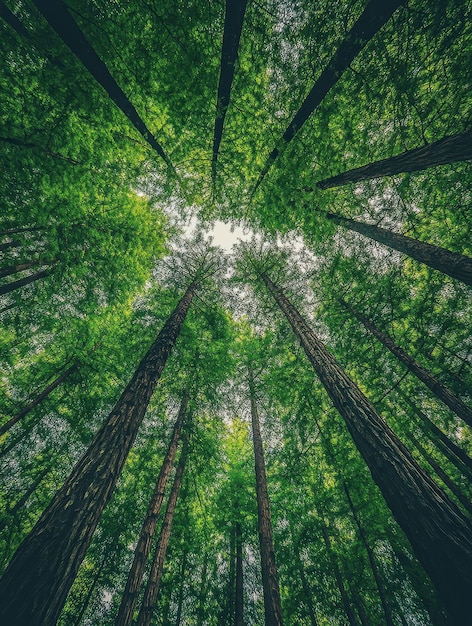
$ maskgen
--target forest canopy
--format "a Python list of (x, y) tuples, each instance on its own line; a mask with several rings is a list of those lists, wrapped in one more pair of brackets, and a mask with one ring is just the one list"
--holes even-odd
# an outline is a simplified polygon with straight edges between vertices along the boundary
[[(335, 626), (465, 626), (472, 616), (472, 240), (470, 235), (472, 186), (472, 3), (468, 0), (341, 0), (337, 2), (298, 0), (126, 0), (0, 0), (0, 476), (0, 617), (10, 626)], [(245, 234), (231, 249), (212, 235), (216, 223)]]

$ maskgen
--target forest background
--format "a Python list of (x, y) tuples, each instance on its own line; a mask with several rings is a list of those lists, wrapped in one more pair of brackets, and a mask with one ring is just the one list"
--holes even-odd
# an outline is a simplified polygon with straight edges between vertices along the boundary
[[(154, 340), (190, 286), (199, 283), (139, 427), (100, 511), (79, 570), (55, 577), (70, 581), (53, 602), (46, 593), (42, 608), (31, 600), (29, 624), (116, 624), (142, 523), (178, 416), (186, 405), (181, 448), (187, 457), (152, 623), (162, 625), (298, 624), (413, 625), (458, 623), (472, 610), (466, 581), (461, 606), (443, 579), (454, 575), (421, 556), (433, 546), (439, 563), (444, 558), (429, 521), (450, 513), (443, 535), (461, 545), (465, 563), (472, 564), (471, 513), (471, 238), (471, 3), (463, 0), (393, 2), (280, 0), (193, 2), (0, 1), (0, 198), (1, 491), (0, 558), (4, 570), (25, 538), (34, 536), (35, 526), (113, 411)], [(389, 496), (378, 475), (397, 485), (393, 472), (398, 447), (383, 430), (379, 440), (388, 443), (379, 468), (353, 432), (327, 381), (314, 366), (313, 348), (313, 331), (400, 441), (402, 459), (412, 459), (447, 498), (437, 509), (411, 510), (401, 489)], [(281, 615), (267, 616), (268, 593), (261, 568), (253, 439), (256, 404), (264, 449)], [(247, 241), (225, 252), (205, 238), (217, 220), (245, 230)], [(274, 299), (278, 289), (284, 292), (312, 330), (290, 322)], [(52, 590), (53, 558), (49, 574), (32, 574)], [(109, 454), (118, 457), (123, 449), (109, 439)], [(163, 502), (170, 495), (175, 470), (171, 468)], [(186, 236), (188, 221), (197, 222), (196, 233)], [(55, 530), (66, 538), (68, 524)], [(56, 616), (43, 617), (52, 605)], [(456, 579), (465, 579), (458, 563)]]

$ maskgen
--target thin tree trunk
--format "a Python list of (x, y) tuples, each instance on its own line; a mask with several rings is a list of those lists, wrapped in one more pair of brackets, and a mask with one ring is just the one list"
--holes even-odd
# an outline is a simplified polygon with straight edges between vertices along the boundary
[(88, 590), (86, 597), (81, 603), (82, 605), (76, 620), (74, 623), (74, 626), (79, 626), (88, 608), (94, 592), (98, 584), (102, 574), (107, 559), (105, 556), (100, 564), (99, 568), (98, 568), (91, 585)]
[(162, 147), (148, 129), (136, 110), (110, 73), (107, 67), (97, 54), (69, 12), (66, 4), (61, 0), (33, 0), (34, 4), (43, 15), (53, 29), (104, 89), (113, 101), (128, 118), (138, 131), (165, 162), (170, 169), (174, 171), (173, 165)]
[(236, 530), (234, 525), (231, 530), (230, 539), (230, 552), (229, 556), (230, 560), (227, 603), (228, 613), (224, 622), (229, 626), (233, 623), (233, 619), (235, 614), (235, 569), (236, 561), (235, 563), (236, 555)]
[(242, 528), (240, 522), (235, 522), (236, 564), (236, 582), (235, 605), (235, 615), (234, 626), (244, 626), (243, 611), (243, 565), (242, 550), (243, 546), (242, 537)]
[(277, 285), (263, 271), (261, 278), (285, 315), (333, 403), (343, 418), (356, 446), (363, 457), (395, 518), (408, 537), (418, 558), (433, 581), (449, 613), (460, 626), (472, 610), (472, 599), (469, 592), (472, 585), (472, 530), (470, 522), (456, 505), (421, 468), (404, 445), (377, 413), (374, 407), (342, 369)]
[(315, 83), (286, 129), (277, 147), (271, 153), (256, 185), (256, 189), (260, 184), (279, 154), (283, 146), (288, 144), (336, 83), (355, 58), (390, 18), (397, 8), (403, 4), (405, 0), (370, 0), (363, 12), (351, 29), (345, 36), (341, 44)]
[(318, 182), (317, 187), (324, 189), (341, 186), (346, 184), (373, 178), (396, 175), (400, 173), (420, 171), (431, 167), (472, 159), (472, 130), (470, 129), (465, 132), (446, 137), (433, 143), (404, 152), (398, 155), (362, 166)]
[(431, 467), (437, 475), (449, 489), (465, 509), (472, 515), (472, 504), (462, 492), (456, 484), (448, 475), (439, 464), (431, 455), (420, 442), (411, 432), (407, 432), (406, 436), (412, 443)]
[(359, 233), (367, 237), (405, 254), (415, 260), (454, 278), (468, 285), (472, 285), (472, 259), (468, 257), (431, 244), (427, 243), (372, 225), (328, 213), (326, 217), (333, 222), (345, 228)]
[(0, 520), (0, 531), (2, 531), (7, 525), (10, 521), (10, 518), (16, 514), (25, 504), (30, 497), (36, 490), (39, 486), (46, 475), (51, 471), (51, 467), (47, 467), (42, 470), (30, 486), (26, 491), (12, 507), (5, 512), (3, 520)]
[(197, 619), (196, 626), (203, 626), (205, 617), (205, 605), (207, 592), (208, 572), (208, 552), (205, 552), (204, 557), (203, 566), (201, 576), (198, 605), (197, 610)]
[(60, 384), (73, 372), (77, 369), (77, 365), (74, 364), (63, 372), (63, 373), (54, 380), (39, 394), (22, 409), (5, 423), (0, 429), (0, 437), (4, 434), (32, 410), (41, 403), (44, 398), (45, 398)]
[(20, 227), (16, 228), (6, 229), (2, 231), (0, 231), (0, 236), (4, 236), (26, 232), (33, 232), (43, 230), (41, 227)]
[(320, 626), (316, 616), (315, 606), (314, 606), (312, 598), (312, 593), (306, 576), (304, 567), (300, 557), (298, 547), (294, 546), (294, 550), (296, 562), (302, 584), (303, 592), (303, 602), (306, 606), (308, 610), (311, 626)]
[(408, 370), (412, 373), (428, 387), (435, 395), (439, 399), (459, 417), (472, 427), (472, 408), (469, 407), (459, 398), (403, 349), (395, 344), (391, 337), (381, 331), (366, 317), (357, 311), (349, 304), (345, 300), (341, 299), (339, 301), (344, 308), (348, 311), (394, 355), (406, 366)]
[(0, 279), (11, 275), (31, 268), (40, 265), (46, 265), (44, 264), (50, 265), (50, 262), (43, 259), (39, 259), (35, 260), (22, 263), (19, 263), (0, 269)]
[(350, 602), (337, 559), (333, 551), (330, 538), (323, 519), (319, 518), (321, 522), (320, 526), (323, 538), (330, 563), (332, 567), (340, 594), (344, 610), (348, 619), (350, 626), (357, 626), (357, 620)]
[(160, 470), (159, 476), (152, 495), (134, 554), (134, 559), (128, 577), (117, 617), (115, 621), (115, 626), (129, 626), (133, 619), (134, 609), (145, 572), (147, 560), (151, 549), (159, 514), (165, 494), (165, 489), (172, 467), (189, 401), (189, 395), (186, 391), (183, 396), (171, 439)]
[(166, 553), (171, 534), (175, 510), (187, 458), (188, 450), (188, 436), (182, 450), (162, 525), (149, 577), (136, 624), (136, 626), (149, 626), (151, 621), (158, 594), (163, 571)]
[(182, 614), (184, 595), (184, 590), (186, 569), (188, 554), (187, 548), (183, 555), (179, 574), (180, 576), (180, 581), (178, 597), (177, 612), (175, 623), (175, 626), (180, 626)]
[(70, 476), (18, 550), (0, 582), (0, 613), (7, 624), (27, 623), (31, 626), (47, 626), (55, 624), (100, 518), (116, 484), (145, 414), (148, 404), (178, 336), (196, 289), (196, 283), (192, 283), (165, 324), (155, 341), (139, 365), (132, 379), (88, 449), (76, 465)]
[(30, 275), (26, 277), (9, 283), (5, 285), (0, 286), (0, 295), (4, 295), (20, 288), (38, 280), (48, 276), (51, 272), (50, 268), (39, 272), (35, 274)]
[(3, 252), (11, 248), (15, 248), (20, 247), (21, 243), (17, 240), (12, 239), (10, 241), (0, 244), (0, 252)]
[(264, 455), (255, 395), (254, 379), (252, 370), (250, 370), (248, 379), (250, 396), (255, 465), (257, 502), (258, 506), (258, 525), (261, 556), (261, 564), (263, 585), (265, 616), (265, 626), (282, 626), (283, 622), (277, 569), (275, 559), (270, 511)]
[(247, 0), (226, 0), (224, 31), (221, 58), (220, 71), (217, 100), (217, 112), (215, 122), (212, 155), (212, 176), (214, 181), (216, 177), (216, 166), (226, 113), (229, 105), (231, 90), (238, 54), (239, 43), (242, 29), (247, 2)]

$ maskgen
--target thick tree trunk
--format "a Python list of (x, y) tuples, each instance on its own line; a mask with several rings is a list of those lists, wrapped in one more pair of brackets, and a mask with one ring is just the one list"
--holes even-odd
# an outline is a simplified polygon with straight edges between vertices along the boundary
[(448, 250), (431, 244), (427, 243), (372, 225), (328, 213), (326, 217), (333, 222), (347, 229), (357, 232), (386, 246), (403, 253), (419, 262), (450, 276), (468, 285), (472, 285), (472, 258)]
[(163, 571), (166, 553), (171, 534), (175, 510), (184, 472), (188, 451), (188, 437), (184, 444), (176, 471), (174, 481), (169, 498), (158, 541), (149, 577), (136, 624), (136, 626), (150, 626), (158, 594)]
[(236, 564), (236, 581), (235, 604), (235, 613), (234, 626), (244, 626), (243, 611), (243, 563), (242, 550), (243, 546), (242, 537), (242, 527), (240, 522), (235, 522)]
[(39, 394), (22, 409), (5, 423), (0, 429), (0, 437), (4, 434), (32, 410), (41, 403), (44, 398), (45, 398), (60, 384), (73, 372), (77, 369), (77, 365), (74, 364), (63, 372), (63, 373), (54, 380)]
[(374, 407), (342, 369), (277, 285), (272, 282), (266, 273), (262, 273), (261, 278), (290, 323), (306, 354), (336, 408), (343, 418), (356, 446), (363, 457), (395, 518), (408, 537), (418, 558), (433, 581), (446, 608), (459, 626), (470, 616), (472, 609), (472, 598), (469, 591), (472, 586), (472, 528), (470, 522), (460, 510), (421, 468), (404, 445), (377, 413)]
[(406, 366), (408, 370), (412, 373), (428, 387), (435, 395), (439, 399), (459, 417), (472, 427), (472, 408), (469, 407), (459, 398), (427, 370), (423, 367), (404, 350), (395, 344), (391, 337), (381, 331), (367, 318), (353, 308), (352, 306), (342, 299), (338, 300), (343, 307), (347, 310), (393, 354)]
[(258, 524), (261, 560), (265, 615), (265, 626), (282, 626), (282, 613), (278, 577), (275, 558), (267, 484), (264, 455), (255, 395), (253, 372), (250, 369), (248, 378), (249, 386), (255, 462), (256, 488), (258, 511)]
[(162, 147), (148, 129), (136, 110), (110, 73), (107, 67), (97, 54), (69, 12), (66, 4), (61, 0), (32, 0), (53, 29), (83, 64), (96, 80), (105, 90), (108, 95), (128, 118), (142, 136), (167, 164), (170, 169), (174, 170), (172, 163)]
[(139, 365), (132, 379), (89, 448), (76, 465), (70, 476), (18, 550), (0, 582), (0, 614), (9, 625), (47, 626), (55, 624), (91, 540), (104, 508), (110, 498), (145, 414), (148, 404), (178, 336), (196, 289), (196, 284), (192, 283), (165, 324), (155, 341)]
[(216, 166), (226, 113), (229, 105), (231, 89), (238, 55), (239, 44), (247, 2), (247, 0), (226, 0), (224, 31), (221, 57), (219, 81), (217, 99), (217, 112), (215, 122), (212, 155), (212, 174), (214, 182), (216, 175)]
[(51, 269), (46, 269), (34, 274), (30, 275), (21, 279), (16, 280), (9, 283), (5, 285), (0, 286), (0, 295), (4, 295), (43, 278), (48, 276), (51, 272)]
[(317, 187), (325, 189), (373, 178), (399, 174), (400, 173), (420, 171), (435, 166), (472, 159), (472, 129), (465, 132), (446, 137), (430, 144), (421, 147), (406, 151), (401, 154), (362, 166), (318, 182)]
[(403, 4), (405, 0), (370, 0), (363, 12), (351, 29), (345, 36), (341, 44), (315, 83), (286, 129), (279, 144), (271, 153), (256, 185), (256, 189), (260, 184), (279, 154), (283, 146), (290, 142), (298, 131), (322, 101), (327, 94), (336, 83), (355, 58), (390, 18), (397, 8)]
[(183, 396), (171, 439), (166, 455), (163, 461), (155, 488), (151, 498), (134, 555), (134, 559), (130, 570), (117, 617), (114, 626), (129, 626), (133, 619), (134, 609), (145, 572), (146, 565), (155, 532), (159, 514), (165, 494), (166, 485), (171, 471), (189, 401), (189, 395), (186, 391)]

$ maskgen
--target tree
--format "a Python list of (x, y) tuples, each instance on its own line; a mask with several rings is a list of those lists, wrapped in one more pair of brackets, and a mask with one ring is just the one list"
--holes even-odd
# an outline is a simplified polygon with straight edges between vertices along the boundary
[[(392, 512), (409, 539), (420, 561), (433, 581), (450, 615), (459, 623), (470, 610), (469, 601), (465, 599), (466, 580), (472, 553), (464, 547), (471, 544), (470, 525), (467, 519), (454, 504), (423, 471), (414, 460), (407, 449), (383, 421), (367, 399), (346, 375), (277, 285), (273, 283), (266, 272), (262, 271), (260, 277), (287, 318), (332, 401), (343, 417), (350, 433), (369, 467), (375, 481), (380, 488)], [(457, 590), (462, 585), (464, 590), (457, 595)], [(430, 525), (433, 518), (434, 531)]]
[(188, 453), (188, 435), (184, 442), (184, 444), (176, 471), (161, 529), (144, 595), (137, 620), (137, 626), (149, 626), (151, 621), (159, 590), (167, 549), (171, 534), (177, 500), (178, 498)]
[(258, 507), (258, 524), (263, 584), (264, 595), (265, 621), (266, 626), (282, 626), (282, 612), (278, 579), (273, 542), (272, 529), (264, 457), (256, 400), (254, 378), (253, 372), (250, 368), (248, 375), (249, 395), (250, 396), (256, 480), (256, 488)]
[(472, 285), (472, 259), (464, 255), (452, 252), (443, 248), (414, 239), (398, 233), (393, 232), (377, 226), (342, 217), (328, 212), (326, 217), (334, 223), (348, 229), (352, 230), (401, 252), (416, 260), (448, 275), (468, 285)]
[[(120, 399), (90, 446), (33, 530), (21, 545), (0, 581), (0, 594), (4, 598), (2, 611), (12, 624), (27, 620), (32, 624), (55, 624), (104, 508), (110, 497), (138, 431), (150, 399), (178, 335), (197, 288), (195, 281), (188, 288), (138, 367), (132, 379), (122, 394)], [(87, 492), (89, 500), (82, 501)], [(47, 552), (48, 558), (41, 557)], [(35, 561), (35, 569), (30, 565)]]
[(163, 461), (157, 482), (151, 498), (136, 548), (133, 562), (131, 567), (118, 614), (116, 620), (116, 626), (126, 626), (132, 622), (134, 608), (141, 583), (144, 575), (146, 563), (151, 549), (152, 541), (155, 531), (161, 506), (164, 498), (166, 485), (177, 449), (184, 420), (187, 410), (189, 399), (189, 392), (184, 392), (172, 436), (166, 455)]
[(420, 171), (435, 166), (442, 165), (472, 158), (472, 133), (470, 129), (465, 132), (447, 137), (432, 143), (377, 162), (368, 164), (318, 182), (317, 187), (325, 189), (372, 178), (386, 176), (392, 176), (400, 173)]

